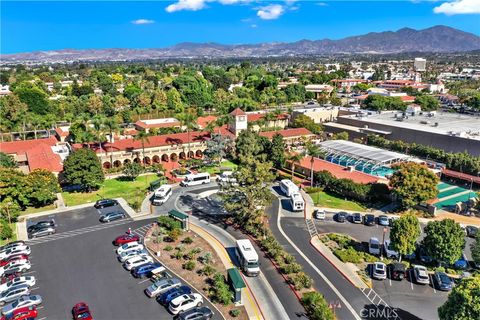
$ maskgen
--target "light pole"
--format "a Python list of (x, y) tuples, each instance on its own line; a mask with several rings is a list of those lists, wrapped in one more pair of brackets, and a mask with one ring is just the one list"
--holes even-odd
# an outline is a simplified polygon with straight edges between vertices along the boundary
[(385, 227), (384, 226), (383, 231), (382, 243), (381, 248), (382, 248), (380, 254), (381, 254), (380, 258), (381, 258), (382, 261), (383, 259), (383, 252), (385, 248), (383, 247), (385, 242), (385, 235), (387, 231), (387, 228)]

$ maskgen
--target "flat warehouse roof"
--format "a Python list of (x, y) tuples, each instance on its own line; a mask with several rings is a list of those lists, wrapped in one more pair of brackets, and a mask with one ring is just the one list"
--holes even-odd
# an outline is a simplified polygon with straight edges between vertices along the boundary
[(367, 161), (371, 161), (377, 163), (389, 163), (406, 160), (411, 158), (407, 155), (382, 149), (353, 142), (344, 140), (328, 140), (320, 143), (321, 150), (322, 149), (330, 154), (344, 155), (349, 156), (355, 159), (363, 159)]

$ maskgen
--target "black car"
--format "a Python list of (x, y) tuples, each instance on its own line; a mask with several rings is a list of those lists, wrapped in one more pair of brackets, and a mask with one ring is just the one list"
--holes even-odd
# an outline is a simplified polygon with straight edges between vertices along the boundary
[(100, 217), (100, 222), (110, 222), (112, 221), (121, 219), (126, 217), (126, 214), (123, 212), (111, 212), (105, 214)]
[(437, 289), (444, 291), (448, 291), (452, 290), (453, 286), (453, 282), (452, 280), (446, 273), (436, 271), (433, 277), (434, 278)]
[(55, 227), (55, 222), (52, 218), (51, 220), (40, 221), (35, 223), (36, 224), (30, 225), (27, 229), (27, 233), (31, 233), (36, 230), (41, 229), (48, 227)]
[(359, 213), (354, 213), (352, 216), (352, 222), (355, 223), (360, 223), (361, 225), (362, 219), (362, 215)]
[(96, 202), (94, 206), (96, 209), (100, 209), (108, 207), (116, 206), (119, 204), (117, 200), (111, 199), (104, 199), (96, 201)]
[(372, 214), (366, 214), (364, 217), (364, 224), (367, 226), (371, 226), (375, 225), (375, 216)]
[(189, 310), (185, 312), (178, 315), (175, 319), (180, 320), (205, 320), (210, 319), (213, 317), (214, 313), (207, 307), (196, 307), (194, 308)]
[(468, 237), (475, 238), (478, 231), (478, 227), (472, 226), (466, 226), (465, 230)]
[(402, 263), (396, 262), (389, 265), (390, 278), (394, 280), (402, 280), (405, 278), (406, 270), (405, 265)]
[(336, 218), (337, 222), (344, 223), (347, 219), (348, 214), (345, 212), (338, 212), (336, 216)]

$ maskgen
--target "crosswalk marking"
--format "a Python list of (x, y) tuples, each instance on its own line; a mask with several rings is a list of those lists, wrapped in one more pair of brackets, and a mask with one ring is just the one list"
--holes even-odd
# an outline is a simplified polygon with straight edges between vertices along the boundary
[(141, 237), (142, 238), (144, 238), (146, 233), (150, 228), (152, 224), (149, 224), (145, 225), (136, 229), (132, 230), (132, 234), (133, 233)]
[(110, 228), (132, 222), (132, 219), (128, 218), (129, 219), (124, 219), (108, 223), (96, 225), (88, 227), (78, 229), (43, 237), (35, 239), (31, 239), (27, 241), (27, 245), (35, 245), (56, 240), (68, 238), (80, 235), (87, 233), (105, 229)]

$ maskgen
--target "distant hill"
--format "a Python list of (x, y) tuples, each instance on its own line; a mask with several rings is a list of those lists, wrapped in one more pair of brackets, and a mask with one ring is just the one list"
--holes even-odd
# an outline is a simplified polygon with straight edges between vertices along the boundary
[(171, 47), (154, 49), (98, 49), (78, 50), (70, 49), (1, 55), (1, 63), (29, 62), (53, 62), (76, 61), (114, 61), (183, 58), (214, 58), (292, 56), (331, 54), (360, 54), (364, 53), (383, 54), (413, 52), (434, 52), (441, 53), (480, 50), (480, 37), (473, 34), (445, 26), (436, 26), (421, 30), (416, 30), (408, 28), (403, 28), (397, 31), (374, 32), (363, 35), (349, 37), (338, 40), (325, 39), (321, 40), (303, 40), (289, 43), (275, 42), (269, 43), (234, 45), (226, 45), (214, 43), (180, 43)]

